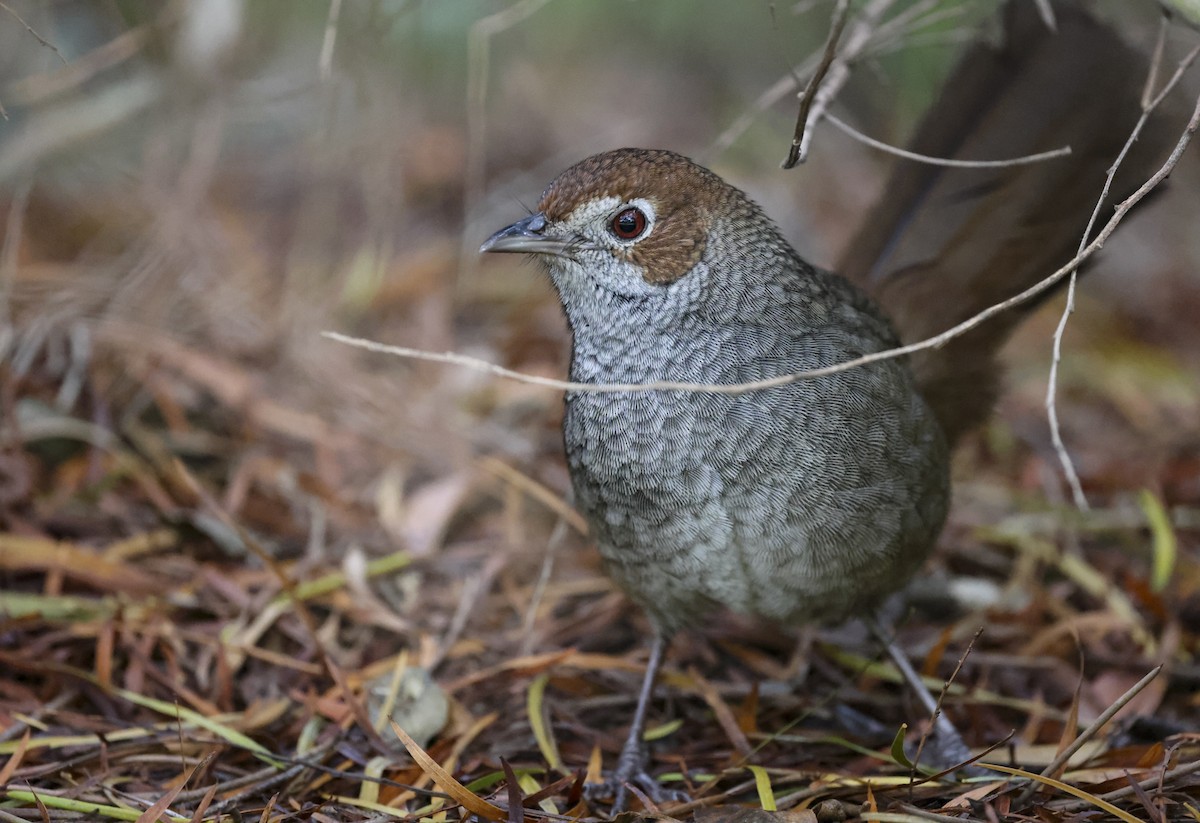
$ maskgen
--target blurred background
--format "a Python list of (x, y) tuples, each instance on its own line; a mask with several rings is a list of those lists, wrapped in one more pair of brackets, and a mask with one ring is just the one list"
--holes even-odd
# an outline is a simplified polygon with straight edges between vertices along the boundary
[[(826, 35), (833, 2), (566, 0), (190, 0), (7, 0), (0, 10), (0, 410), (0, 519), (6, 532), (101, 548), (167, 527), (166, 541), (127, 554), (197, 598), (197, 571), (245, 562), (227, 515), (303, 576), (400, 551), (415, 565), (382, 595), (356, 590), (335, 603), (343, 662), (354, 667), (409, 647), (426, 665), (472, 666), (531, 650), (574, 644), (626, 651), (639, 630), (601, 576), (584, 536), (555, 526), (572, 523), (559, 435), (560, 395), (465, 369), (365, 353), (320, 337), (328, 329), (421, 349), (463, 352), (536, 375), (563, 376), (569, 341), (555, 298), (538, 267), (516, 259), (478, 259), (479, 242), (526, 212), (556, 172), (598, 150), (627, 145), (670, 148), (698, 159), (760, 201), (806, 258), (830, 266), (881, 188), (892, 159), (821, 125), (807, 165), (781, 171), (796, 116), (797, 67), (812, 63)], [(1094, 505), (1109, 514), (1098, 569), (1150, 568), (1149, 531), (1137, 494), (1148, 488), (1175, 520), (1188, 587), (1178, 595), (1200, 613), (1197, 532), (1200, 500), (1200, 154), (1194, 146), (1162, 195), (1120, 229), (1085, 282), (1066, 337), (1059, 396), (1065, 437)], [(1062, 521), (1036, 519), (1067, 504), (1042, 405), (1060, 299), (1054, 300), (1014, 340), (1006, 357), (1012, 383), (995, 421), (959, 454), (957, 500), (938, 573), (957, 564), (1011, 587), (1008, 562), (1030, 536), (1058, 541)], [(902, 146), (964, 43), (996, 35), (995, 2), (911, 2), (897, 2), (892, 26), (870, 46), (833, 110), (872, 136)], [(1161, 15), (1151, 0), (1094, 3), (1133, 45), (1151, 50)], [(217, 624), (247, 618), (279, 588), (258, 576), (245, 601), (189, 601)], [(13, 590), (76, 591), (82, 582), (49, 582), (12, 560), (0, 583)], [(1176, 23), (1168, 36), (1168, 60), (1195, 44), (1198, 32)], [(1187, 111), (1200, 85), (1194, 69), (1173, 101)], [(356, 621), (383, 634), (354, 634)]]
[[(830, 3), (782, 3), (365, 2), (11, 2), (1, 28), (0, 206), (6, 219), (4, 311), (14, 324), (3, 343), (17, 374), (50, 361), (77, 372), (56, 402), (71, 409), (81, 376), (102, 352), (159, 368), (170, 351), (232, 360), (254, 386), (217, 388), (280, 404), (394, 452), (407, 472), (447, 472), (484, 447), (525, 463), (549, 448), (558, 397), (457, 369), (366, 357), (320, 338), (321, 329), (336, 329), (415, 347), (466, 351), (530, 371), (560, 375), (567, 345), (548, 286), (533, 266), (475, 257), (480, 240), (524, 211), (558, 170), (597, 150), (626, 145), (668, 147), (697, 158), (757, 197), (807, 258), (829, 266), (879, 190), (889, 158), (823, 125), (810, 163), (786, 174), (778, 168), (795, 120), (795, 68), (811, 58), (824, 39)], [(1184, 306), (1197, 306), (1194, 158), (1180, 186), (1113, 243), (1083, 299), (1105, 303), (1105, 336), (1117, 325), (1147, 343), (1194, 343)], [(901, 145), (964, 41), (995, 34), (993, 1), (898, 4), (899, 23), (872, 45), (836, 108), (870, 134)], [(1098, 4), (1137, 45), (1150, 49), (1159, 14), (1148, 2)], [(1091, 332), (1088, 305), (1071, 330), (1079, 347)], [(1018, 366), (1045, 372), (1046, 348), (1040, 347)], [(125, 365), (103, 391), (138, 379)], [(1193, 33), (1177, 26), (1173, 39), (1184, 45)], [(1066, 363), (1068, 389), (1079, 357)], [(1087, 369), (1095, 381), (1111, 370)]]

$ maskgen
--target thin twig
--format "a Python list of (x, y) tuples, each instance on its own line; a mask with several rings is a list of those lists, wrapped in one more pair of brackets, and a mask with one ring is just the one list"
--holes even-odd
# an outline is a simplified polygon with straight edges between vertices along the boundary
[(833, 12), (830, 29), (821, 60), (801, 96), (793, 138), (782, 168), (789, 169), (806, 158), (813, 124), (808, 119), (816, 97), (816, 93), (837, 55), (837, 46), (845, 27), (849, 9), (849, 0), (838, 0)]
[[(1100, 799), (1110, 802), (1121, 799), (1135, 793), (1139, 789), (1155, 789), (1170, 779), (1183, 777), (1200, 771), (1200, 760), (1194, 760), (1169, 770), (1162, 770), (1156, 775), (1133, 784), (1096, 796)], [(1053, 810), (1069, 813), (1092, 807), (1090, 801), (1070, 801), (1063, 803), (1055, 801), (1047, 801), (1047, 807), (1052, 805)]]
[(467, 137), (467, 148), (464, 193), (464, 213), (470, 216), (482, 197), (486, 172), (486, 107), (490, 62), (490, 45), (493, 37), (525, 20), (547, 4), (550, 0), (519, 0), (510, 6), (478, 20), (471, 25), (467, 38), (466, 129)]
[[(1053, 337), (1051, 362), (1045, 402), (1053, 447), (1068, 483), (1076, 507), (1086, 511), (1089, 507), (1077, 472), (1063, 440), (1057, 410), (1057, 378), (1061, 359), (1063, 338), (1069, 318), (1074, 311), (1077, 270), (1073, 268), (1070, 273), (1065, 304)], [(1103, 187), (1080, 241), (1079, 253), (1083, 250), (1106, 202), (1116, 173), (1139, 136), (1151, 114), (1179, 81), (1186, 70), (1200, 53), (1199, 45), (1181, 60), (1171, 78), (1157, 95), (1150, 98), (1150, 83), (1157, 76), (1157, 67), (1151, 67), (1143, 100), (1150, 99), (1142, 108), (1142, 113), (1117, 157), (1107, 171)]]
[[(904, 651), (900, 649), (895, 640), (874, 616), (865, 621), (869, 631), (883, 647), (885, 653), (910, 689), (928, 713), (935, 733), (939, 737), (945, 755), (951, 759), (965, 763), (971, 759), (971, 753), (952, 722), (942, 711), (942, 698), (951, 684), (945, 680), (938, 698), (934, 698), (913, 666)], [(915, 785), (916, 762), (914, 761), (909, 786)], [(918, 758), (926, 738), (923, 734), (919, 742)]]
[(68, 62), (59, 49), (44, 38), (36, 31), (15, 11), (5, 3), (0, 2), (0, 8), (7, 12), (17, 20), (35, 38), (45, 47), (53, 51), (65, 66)]
[(869, 354), (833, 365), (751, 382), (731, 384), (707, 384), (670, 381), (656, 381), (645, 383), (583, 383), (552, 379), (508, 369), (477, 358), (451, 352), (441, 353), (384, 344), (329, 331), (320, 332), (328, 339), (372, 351), (410, 359), (459, 365), (526, 383), (565, 391), (599, 393), (625, 393), (641, 391), (680, 391), (737, 394), (783, 386), (797, 381), (822, 377), (881, 361), (893, 359), (942, 346), (999, 314), (1032, 299), (1056, 284), (1101, 249), (1132, 208), (1166, 179), (1177, 165), (1200, 125), (1200, 98), (1199, 96), (1187, 125), (1169, 156), (1158, 170), (1131, 195), (1115, 207), (1113, 215), (1096, 236), (1076, 257), (1042, 280), (1016, 295), (989, 307), (940, 334), (908, 345)]
[(964, 160), (949, 158), (941, 158), (912, 152), (877, 140), (864, 134), (831, 113), (826, 112), (825, 118), (849, 136), (869, 146), (900, 157), (925, 163), (930, 165), (961, 168), (1004, 168), (1040, 162), (1072, 154), (1070, 146), (1065, 146), (1052, 150), (1010, 159), (996, 160)]
[(462, 634), (470, 618), (481, 604), (493, 580), (507, 561), (503, 553), (490, 554), (479, 571), (467, 577), (463, 582), (457, 603), (447, 628), (439, 639), (433, 658), (425, 666), (432, 672), (445, 660), (446, 656)]
[(699, 155), (699, 159), (704, 161), (722, 154), (726, 151), (747, 131), (758, 116), (772, 107), (785, 97), (793, 93), (800, 84), (795, 75), (802, 75), (814, 70), (818, 57), (814, 52), (795, 68), (781, 77), (759, 95), (751, 105), (747, 108), (728, 126), (723, 130), (706, 150)]
[[(896, 0), (873, 0), (861, 12), (846, 37), (844, 47), (835, 55), (826, 72), (817, 71), (814, 75), (814, 81), (823, 76), (819, 86), (810, 81), (810, 89), (805, 93), (796, 127), (804, 133), (799, 135), (799, 141), (794, 137), (784, 168), (790, 168), (806, 157), (814, 128), (849, 77), (849, 66), (860, 55), (871, 39), (879, 20)], [(836, 46), (835, 32), (831, 29), (831, 35), (822, 64), (828, 56), (829, 44)], [(840, 27), (836, 33), (840, 36)]]
[[(900, 803), (897, 808), (905, 815), (922, 820), (934, 821), (938, 823), (946, 823), (946, 821), (954, 821), (958, 823), (984, 823), (983, 819), (967, 816), (961, 816), (957, 814), (950, 816), (929, 811), (910, 804)], [(869, 813), (862, 814), (862, 819), (868, 821), (881, 819), (880, 816)]]
[[(700, 159), (711, 158), (724, 153), (747, 131), (758, 116), (798, 89), (802, 84), (799, 78), (814, 73), (821, 55), (814, 51), (765, 90), (728, 126), (723, 130), (704, 152), (700, 153)], [(909, 23), (914, 14), (923, 12), (935, 4), (932, 0), (923, 0), (899, 12), (884, 24), (876, 25), (878, 19), (894, 0), (878, 0), (866, 7), (851, 27), (842, 54), (846, 54), (854, 44), (862, 43), (857, 47), (862, 53), (866, 53), (869, 45), (871, 53), (878, 53), (882, 42), (898, 28), (904, 29), (901, 23)]]
[(1046, 26), (1052, 31), (1057, 31), (1057, 23), (1054, 10), (1049, 0), (1035, 0), (1035, 4), (1040, 15)]
[(0, 242), (0, 324), (8, 327), (8, 332), (0, 332), (0, 358), (6, 357), (8, 346), (14, 342), (10, 337), (13, 333), (11, 309), (10, 302), (16, 280), (16, 273), (18, 266), (18, 255), (24, 231), (24, 223), (33, 180), (27, 179), (20, 183), (10, 197), (10, 205), (3, 238)]
[(1062, 341), (1068, 319), (1074, 313), (1077, 272), (1072, 269), (1068, 284), (1065, 305), (1053, 335), (1052, 350), (1052, 357), (1048, 379), (1045, 403), (1052, 445), (1077, 508), (1085, 512), (1090, 508), (1077, 471), (1063, 439), (1057, 409), (1056, 394), (1058, 371), (1061, 358)]
[(1157, 84), (1158, 80), (1157, 75), (1162, 62), (1165, 49), (1167, 36), (1170, 26), (1170, 18), (1165, 13), (1160, 19), (1160, 23), (1155, 45), (1150, 60), (1150, 69), (1140, 102), (1143, 109), (1149, 107), (1153, 89)]
[[(1159, 675), (1164, 667), (1160, 664), (1150, 671), (1131, 687), (1076, 737), (1074, 741), (1055, 757), (1039, 775), (1048, 778), (1056, 774), (1072, 756), (1103, 728), (1119, 710), (1123, 708)], [(1020, 806), (1028, 802), (1043, 784), (1033, 782), (1018, 798), (1016, 805)]]
[(531, 593), (528, 604), (523, 617), (522, 628), (521, 655), (531, 655), (535, 645), (534, 629), (538, 612), (550, 581), (557, 550), (564, 540), (569, 529), (566, 519), (559, 517), (548, 539), (540, 573)]
[[(939, 717), (944, 718), (942, 707), (948, 691), (960, 673), (968, 657), (972, 652), (977, 641), (984, 631), (984, 627), (980, 626), (972, 637), (963, 653), (959, 656), (955, 668), (946, 680), (937, 697), (934, 710), (931, 714), (931, 724), (936, 728)], [(916, 785), (918, 765), (928, 737), (928, 731), (919, 738), (917, 749), (912, 759), (912, 764), (910, 772), (910, 785)]]
[(319, 58), (319, 74), (322, 81), (328, 81), (332, 75), (332, 59), (337, 35), (340, 16), (341, 0), (331, 0)]
[(871, 34), (870, 49), (864, 49), (864, 53), (873, 56), (879, 55), (882, 51), (913, 47), (917, 45), (915, 38), (920, 30), (962, 16), (964, 9), (959, 5), (939, 6), (939, 0), (921, 0), (897, 12), (893, 17), (877, 26)]
[(123, 32), (104, 44), (76, 58), (68, 66), (16, 79), (6, 87), (6, 94), (19, 105), (31, 106), (80, 86), (101, 72), (125, 62), (137, 54), (163, 26), (173, 23), (175, 18), (169, 13), (165, 13), (151, 23), (141, 25)]

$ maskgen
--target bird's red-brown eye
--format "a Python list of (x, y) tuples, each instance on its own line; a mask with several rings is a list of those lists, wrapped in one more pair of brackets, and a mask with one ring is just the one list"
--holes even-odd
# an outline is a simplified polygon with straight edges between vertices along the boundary
[(629, 207), (616, 214), (612, 219), (610, 226), (612, 232), (618, 239), (629, 240), (635, 239), (645, 232), (647, 224), (647, 218), (643, 211), (635, 207)]

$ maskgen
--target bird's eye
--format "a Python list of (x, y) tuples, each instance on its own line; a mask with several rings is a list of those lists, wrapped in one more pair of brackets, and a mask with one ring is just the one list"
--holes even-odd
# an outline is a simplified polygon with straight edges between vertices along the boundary
[(624, 240), (630, 240), (635, 239), (643, 234), (647, 225), (647, 219), (645, 214), (641, 209), (634, 207), (629, 207), (616, 214), (611, 220), (610, 229), (617, 238)]

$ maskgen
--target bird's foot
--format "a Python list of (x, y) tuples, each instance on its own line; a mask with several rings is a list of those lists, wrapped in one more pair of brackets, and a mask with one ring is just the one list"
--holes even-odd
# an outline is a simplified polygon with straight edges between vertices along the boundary
[(952, 768), (963, 777), (978, 777), (991, 774), (985, 770), (969, 763), (974, 757), (955, 727), (947, 721), (943, 724), (939, 723), (935, 728), (929, 739), (930, 757), (933, 763), (940, 768), (948, 769)]
[(632, 788), (643, 795), (656, 805), (687, 802), (690, 798), (686, 792), (665, 787), (646, 770), (648, 755), (643, 745), (631, 747), (627, 744), (619, 757), (616, 770), (611, 773), (601, 782), (589, 784), (585, 787), (585, 796), (589, 803), (612, 797), (611, 815), (616, 815), (626, 810)]

